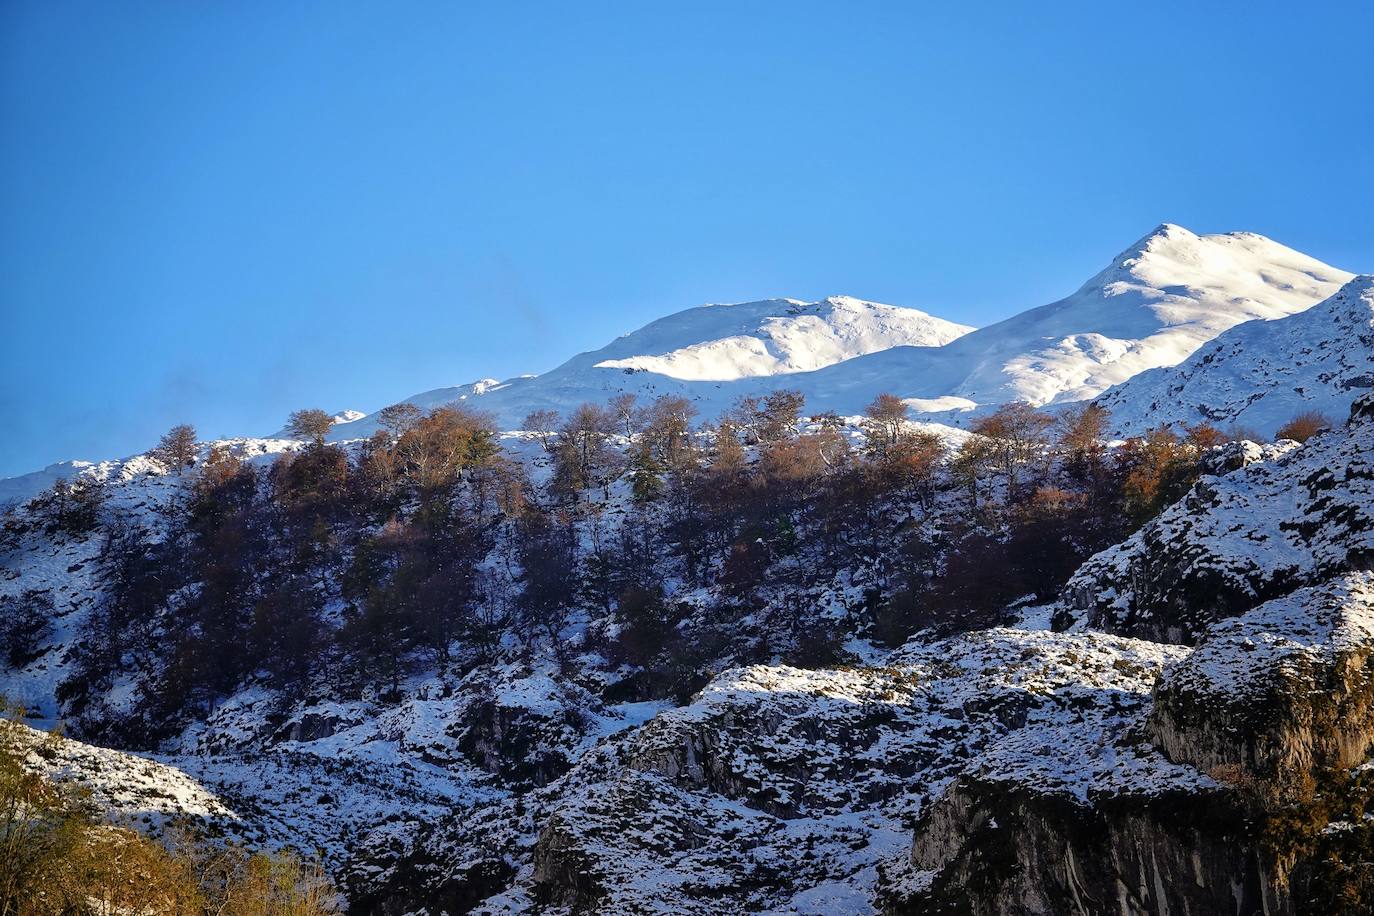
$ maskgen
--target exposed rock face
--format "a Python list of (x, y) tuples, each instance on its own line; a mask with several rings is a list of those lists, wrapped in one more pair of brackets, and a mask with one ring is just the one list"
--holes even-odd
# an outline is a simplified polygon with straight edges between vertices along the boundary
[[(908, 775), (928, 767), (939, 755), (937, 735), (893, 745), (882, 739), (916, 728), (912, 708), (922, 674), (913, 668), (817, 672), (783, 666), (754, 666), (728, 675), (707, 686), (691, 709), (664, 716), (636, 734), (629, 747), (629, 766), (657, 774), (683, 788), (707, 790), (782, 818), (834, 809), (847, 802), (869, 803), (899, 793)], [(871, 751), (881, 745), (889, 750), (880, 761)], [(759, 765), (746, 765), (754, 757)]]
[(1374, 744), (1374, 574), (1353, 573), (1321, 586), (1300, 589), (1237, 618), (1214, 625), (1197, 651), (1166, 670), (1157, 687), (1150, 725), (1153, 739), (1172, 760), (1189, 763), (1202, 769), (1235, 768), (1283, 789), (1299, 791), (1323, 770), (1346, 769), (1364, 762)]
[[(995, 630), (902, 649), (881, 668), (809, 671), (781, 666), (754, 666), (723, 673), (686, 707), (662, 714), (640, 730), (588, 754), (554, 787), (535, 847), (526, 900), (576, 911), (701, 913), (779, 911), (850, 913), (870, 911), (881, 864), (903, 857), (917, 812), (975, 760), (989, 771), (1015, 770), (1034, 783), (1053, 783), (1073, 797), (1090, 785), (1111, 786), (1117, 778), (1148, 786), (1215, 786), (1209, 779), (1154, 752), (1101, 755), (1092, 752), (1102, 734), (1140, 726), (1156, 674), (1185, 651), (1104, 635)], [(1086, 770), (1072, 772), (1047, 747), (1093, 760)]]
[[(1108, 749), (1111, 768), (1096, 767), (1076, 780), (1029, 779), (1033, 767), (1015, 754), (999, 762), (997, 750), (960, 778), (921, 815), (908, 865), (889, 874), (884, 905), (889, 913), (1058, 914), (1283, 914), (1325, 911), (1319, 901), (1354, 900), (1355, 912), (1370, 900), (1329, 885), (1343, 873), (1342, 853), (1359, 857), (1373, 836), (1370, 821), (1335, 821), (1340, 804), (1316, 803), (1342, 782), (1334, 775), (1363, 763), (1374, 746), (1374, 574), (1352, 573), (1320, 586), (1304, 588), (1209, 629), (1198, 649), (1169, 665), (1159, 679), (1146, 727), (1112, 721), (1090, 744)], [(1090, 766), (1080, 747), (1055, 772)], [(1130, 758), (1153, 762), (1155, 777), (1144, 781)], [(1366, 836), (1345, 846), (1323, 840), (1332, 833)], [(1055, 749), (1046, 746), (1041, 756), (1052, 761)]]
[(564, 773), (571, 764), (565, 746), (570, 743), (568, 736), (579, 737), (584, 723), (572, 707), (550, 711), (537, 711), (505, 705), (493, 698), (477, 702), (470, 706), (456, 743), (457, 748), (488, 772), (498, 775), (518, 786), (543, 786)]
[(1214, 621), (1242, 614), (1261, 603), (1350, 570), (1370, 569), (1374, 556), (1374, 395), (1356, 401), (1346, 428), (1318, 435), (1304, 446), (1270, 460), (1254, 462), (1222, 477), (1204, 477), (1185, 498), (1123, 543), (1096, 555), (1084, 564), (1066, 586), (1066, 600), (1088, 627), (1165, 642), (1192, 643)]
[(1229, 792), (1181, 790), (1142, 795), (1103, 795), (1087, 805), (1067, 795), (967, 776), (954, 784), (921, 821), (913, 849), (911, 870), (894, 881), (883, 907), (887, 913), (1052, 914), (1111, 914), (1123, 916), (1170, 913), (1233, 914), (1240, 916), (1263, 911), (1267, 880), (1246, 844), (1247, 814)]

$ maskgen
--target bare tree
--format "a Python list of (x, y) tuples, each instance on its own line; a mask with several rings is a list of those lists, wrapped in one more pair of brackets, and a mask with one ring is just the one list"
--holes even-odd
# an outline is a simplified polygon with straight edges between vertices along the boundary
[(877, 455), (886, 454), (899, 440), (909, 413), (908, 405), (900, 398), (893, 394), (884, 392), (879, 394), (866, 409), (866, 420), (864, 426), (867, 434), (869, 451)]
[(1054, 422), (1053, 418), (1024, 401), (1013, 401), (1004, 405), (993, 413), (980, 419), (973, 424), (972, 431), (989, 440), (1001, 470), (1005, 473), (1007, 481), (1007, 503), (1014, 502), (1017, 494), (1017, 470), (1019, 466), (1040, 456), (1048, 446), (1047, 430)]
[(608, 407), (617, 420), (626, 439), (633, 439), (634, 433), (639, 423), (640, 412), (636, 407), (637, 398), (635, 394), (627, 392), (623, 392), (612, 397), (608, 403)]
[(193, 426), (186, 424), (180, 424), (173, 427), (161, 437), (158, 445), (149, 454), (181, 477), (186, 467), (194, 464), (196, 452), (196, 432)]
[(607, 488), (615, 473), (619, 455), (610, 445), (609, 441), (615, 427), (615, 419), (609, 411), (596, 404), (584, 403), (577, 408), (569, 419), (560, 427), (554, 448), (556, 457), (554, 479), (556, 489), (575, 500), (578, 491), (591, 486), (600, 485)]
[(783, 389), (772, 393), (765, 397), (745, 396), (740, 398), (724, 417), (734, 427), (744, 432), (747, 441), (751, 443), (770, 443), (794, 437), (804, 403), (804, 396), (799, 391)]
[(380, 426), (398, 438), (417, 425), (423, 416), (422, 411), (412, 403), (402, 402), (382, 408), (377, 414), (377, 419)]
[(532, 412), (526, 416), (522, 424), (525, 431), (533, 433), (546, 452), (552, 452), (555, 438), (560, 424), (560, 418), (558, 412), (548, 409), (540, 409)]
[(297, 410), (290, 415), (286, 429), (293, 438), (307, 440), (318, 446), (322, 446), (334, 422), (333, 418), (323, 410), (317, 408)]
[(695, 406), (684, 396), (664, 395), (655, 400), (646, 412), (645, 438), (659, 460), (668, 467), (678, 469), (685, 467), (692, 458), (691, 424), (697, 413)]

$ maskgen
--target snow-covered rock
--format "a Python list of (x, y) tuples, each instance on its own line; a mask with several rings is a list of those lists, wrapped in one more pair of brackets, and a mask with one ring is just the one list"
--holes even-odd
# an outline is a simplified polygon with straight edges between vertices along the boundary
[[(1323, 856), (1312, 839), (1330, 832), (1320, 809), (1302, 807), (1325, 792), (1340, 792), (1331, 776), (1364, 763), (1374, 738), (1374, 577), (1363, 571), (1295, 592), (1207, 629), (1199, 648), (1167, 662), (1143, 723), (1105, 705), (1085, 710), (1080, 721), (1015, 731), (969, 767), (921, 814), (908, 860), (889, 871), (883, 888), (885, 913), (967, 912), (976, 914), (1093, 912), (1131, 914), (1325, 912), (1310, 897)], [(1371, 825), (1337, 822), (1348, 831), (1368, 831)], [(1296, 827), (1294, 811), (1312, 822)], [(1348, 802), (1361, 811), (1359, 795)]]
[(174, 821), (188, 818), (232, 830), (242, 827), (240, 816), (212, 791), (180, 769), (149, 757), (98, 747), (52, 733), (44, 733), (17, 721), (0, 722), (0, 739), (17, 753), (23, 767), (53, 783), (74, 783), (86, 791), (86, 802), (104, 817), (117, 823), (128, 823), (145, 830), (159, 831)]
[[(913, 642), (878, 667), (814, 671), (781, 666), (754, 666), (722, 673), (685, 707), (659, 715), (644, 727), (589, 754), (562, 782), (544, 817), (526, 885), (492, 910), (503, 913), (522, 900), (586, 911), (679, 912), (872, 912), (880, 866), (902, 858), (908, 826), (948, 783), (970, 767), (1011, 767), (1020, 754), (1036, 765), (1018, 768), (1031, 784), (1061, 778), (1070, 793), (1123, 782), (1156, 790), (1210, 784), (1206, 778), (1153, 752), (1097, 746), (1102, 730), (1140, 721), (1157, 673), (1186, 650), (1102, 635), (995, 630), (933, 643)], [(1088, 762), (1067, 764), (1075, 747)]]
[(1168, 667), (1158, 683), (1150, 730), (1170, 758), (1208, 770), (1232, 766), (1256, 779), (1304, 784), (1326, 770), (1349, 768), (1363, 763), (1374, 744), (1374, 573), (1354, 572), (1267, 602), (1241, 616), (1216, 623), (1203, 634), (1198, 649)]
[(1192, 641), (1213, 621), (1242, 613), (1271, 598), (1367, 564), (1374, 555), (1374, 416), (1369, 415), (1374, 396), (1368, 395), (1353, 404), (1347, 425), (1319, 434), (1300, 448), (1290, 447), (1274, 460), (1254, 462), (1223, 477), (1204, 476), (1187, 496), (1127, 540), (1087, 560), (1064, 589), (1075, 616), (1093, 628), (1173, 642)]

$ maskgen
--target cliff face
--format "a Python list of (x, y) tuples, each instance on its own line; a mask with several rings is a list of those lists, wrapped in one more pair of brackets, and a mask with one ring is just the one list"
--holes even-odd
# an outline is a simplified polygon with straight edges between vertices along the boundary
[[(1154, 752), (1103, 757), (1093, 751), (1103, 735), (1141, 725), (1155, 676), (1184, 650), (1105, 635), (994, 630), (931, 643), (916, 642), (884, 659), (884, 666), (813, 672), (784, 666), (755, 666), (722, 673), (687, 706), (661, 714), (642, 728), (585, 756), (551, 791), (549, 806), (535, 816), (541, 825), (521, 900), (591, 912), (868, 912), (880, 887), (879, 871), (906, 855), (915, 818), (953, 781), (975, 765), (1021, 774), (1032, 783), (1061, 785), (1070, 795), (1123, 779), (1142, 786), (1211, 786), (1213, 781)], [(1070, 758), (1080, 753), (1092, 760), (1085, 772), (1074, 771)]]
[(1209, 771), (1225, 767), (1245, 773), (1279, 791), (1307, 792), (1315, 773), (1352, 768), (1363, 762), (1374, 744), (1374, 574), (1352, 573), (1320, 586), (1301, 589), (1210, 628), (1202, 645), (1184, 660), (1166, 670), (1156, 689), (1150, 728), (1152, 738), (1170, 758)]
[(1066, 796), (1006, 782), (962, 777), (931, 809), (918, 826), (909, 871), (894, 870), (883, 910), (888, 913), (1051, 914), (1247, 914), (1261, 911), (1268, 881), (1246, 845), (1247, 813), (1226, 790), (1174, 791), (1143, 795), (1104, 795), (1086, 805)]
[(1111, 755), (1160, 756), (1198, 777), (1148, 785), (1130, 777), (1105, 786), (1101, 773), (1090, 774), (1088, 789), (1075, 795), (1052, 783), (1027, 779), (1014, 769), (992, 766), (966, 773), (922, 814), (908, 863), (891, 874), (884, 903), (887, 912), (1005, 914), (1315, 913), (1330, 905), (1359, 908), (1371, 903), (1368, 886), (1348, 878), (1355, 857), (1374, 837), (1362, 811), (1367, 792), (1350, 788), (1348, 772), (1364, 763), (1374, 742), (1374, 574), (1356, 573), (1292, 593), (1208, 629), (1196, 650), (1164, 668), (1142, 727), (1118, 729), (1105, 737)]

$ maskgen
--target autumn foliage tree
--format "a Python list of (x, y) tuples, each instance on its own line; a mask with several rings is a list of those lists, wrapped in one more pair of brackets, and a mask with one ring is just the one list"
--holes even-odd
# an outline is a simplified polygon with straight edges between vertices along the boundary
[(870, 453), (880, 458), (900, 440), (909, 415), (909, 408), (902, 399), (890, 393), (880, 393), (866, 409), (864, 427), (867, 439), (867, 446)]
[(1200, 458), (1207, 449), (1214, 448), (1221, 440), (1220, 433), (1208, 424), (1190, 428), (1187, 438), (1181, 438), (1172, 430), (1162, 425), (1151, 430), (1144, 436), (1127, 440), (1114, 456), (1122, 473), (1121, 491), (1127, 516), (1137, 525), (1142, 524), (1182, 497), (1200, 475)]
[(400, 402), (383, 408), (377, 412), (377, 421), (380, 427), (389, 433), (392, 438), (398, 438), (414, 428), (420, 421), (425, 414), (417, 406), (408, 402)]
[(438, 408), (418, 420), (400, 436), (395, 445), (395, 456), (399, 462), (400, 473), (422, 498), (435, 498), (451, 492), (466, 472), (489, 463), (497, 456), (498, 448), (494, 423), (484, 414), (452, 405)]
[(1279, 428), (1274, 435), (1279, 439), (1287, 439), (1303, 443), (1320, 431), (1331, 428), (1333, 424), (1330, 418), (1318, 411), (1306, 411), (1296, 415)]
[(986, 440), (996, 464), (1005, 477), (1008, 504), (1015, 501), (1018, 495), (1018, 474), (1023, 466), (1043, 456), (1049, 444), (1048, 431), (1054, 420), (1025, 401), (1013, 401), (1000, 407), (990, 415), (981, 418), (973, 424), (972, 431)]

